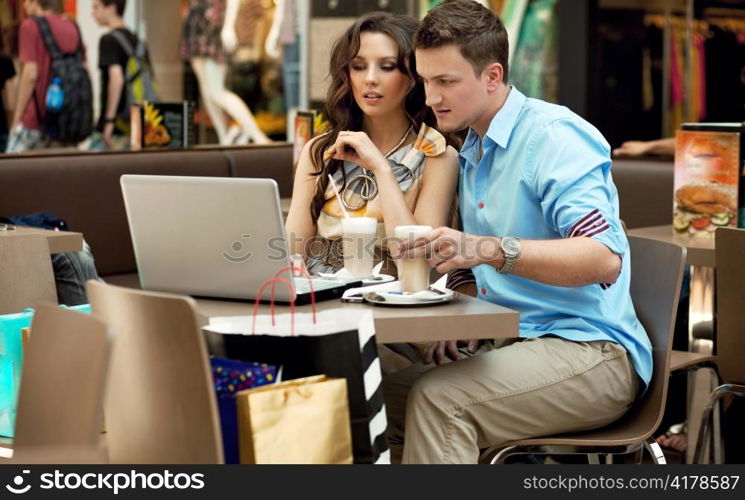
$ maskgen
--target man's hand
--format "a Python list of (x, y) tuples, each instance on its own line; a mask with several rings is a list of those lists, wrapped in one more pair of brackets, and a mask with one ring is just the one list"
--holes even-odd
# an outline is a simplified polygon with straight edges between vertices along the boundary
[(501, 265), (502, 257), (498, 237), (479, 236), (461, 232), (447, 227), (440, 227), (430, 233), (411, 242), (403, 242), (399, 249), (397, 259), (413, 259), (425, 257), (431, 267), (435, 267), (437, 271), (444, 274), (454, 269), (471, 268), (481, 264), (489, 264), (495, 266)]
[(469, 340), (465, 341), (446, 341), (436, 342), (430, 345), (426, 351), (424, 357), (425, 363), (435, 362), (437, 364), (443, 364), (458, 360), (462, 358), (461, 354), (458, 350), (458, 345), (466, 346), (469, 353), (474, 354), (478, 348), (480, 340)]

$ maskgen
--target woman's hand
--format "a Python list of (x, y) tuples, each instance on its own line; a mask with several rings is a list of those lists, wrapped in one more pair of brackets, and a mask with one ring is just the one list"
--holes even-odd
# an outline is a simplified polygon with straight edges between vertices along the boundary
[(356, 164), (365, 169), (378, 174), (387, 169), (390, 169), (390, 165), (378, 148), (373, 143), (365, 132), (345, 131), (341, 131), (338, 135), (336, 141), (327, 151), (327, 155), (334, 159), (345, 161), (349, 161)]
[(426, 351), (423, 358), (425, 363), (430, 363), (434, 362), (439, 365), (462, 359), (464, 357), (459, 351), (459, 346), (467, 347), (468, 354), (475, 354), (480, 344), (480, 340), (463, 340), (459, 341), (442, 341), (431, 344)]

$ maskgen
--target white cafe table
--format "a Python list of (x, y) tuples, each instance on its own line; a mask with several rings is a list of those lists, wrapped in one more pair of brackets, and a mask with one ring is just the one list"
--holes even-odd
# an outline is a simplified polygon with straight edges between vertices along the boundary
[[(391, 307), (354, 303), (342, 303), (339, 299), (317, 302), (317, 311), (339, 308), (358, 310), (372, 310), (375, 323), (376, 336), (378, 343), (416, 342), (448, 340), (509, 338), (518, 336), (519, 312), (467, 296), (459, 294), (451, 303), (430, 306), (406, 307)], [(236, 302), (198, 299), (197, 306), (199, 313), (206, 317), (251, 315), (253, 304)], [(277, 306), (276, 313), (289, 312), (289, 306)], [(310, 305), (297, 307), (296, 312), (310, 312)], [(260, 314), (269, 313), (269, 306), (261, 305)]]
[[(519, 312), (465, 295), (459, 294), (451, 303), (420, 307), (389, 307), (355, 303), (344, 303), (337, 299), (317, 302), (318, 311), (336, 308), (373, 311), (378, 343), (412, 342), (450, 340), (511, 338), (519, 336)], [(227, 316), (246, 316), (252, 314), (253, 302), (196, 298), (197, 309), (205, 324), (210, 317)], [(107, 278), (107, 283), (139, 289), (137, 275), (121, 275)], [(289, 306), (276, 306), (276, 313), (289, 312)], [(310, 305), (296, 307), (296, 312), (310, 312)], [(262, 305), (259, 310), (260, 314), (269, 313), (269, 305)]]

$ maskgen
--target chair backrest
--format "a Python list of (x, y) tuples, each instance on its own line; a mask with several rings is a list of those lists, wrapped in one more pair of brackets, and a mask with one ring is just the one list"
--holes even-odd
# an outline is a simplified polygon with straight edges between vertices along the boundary
[(620, 435), (619, 430), (623, 429), (624, 433), (639, 439), (647, 439), (659, 425), (663, 416), (668, 385), (673, 334), (686, 255), (686, 249), (674, 244), (641, 237), (628, 236), (631, 253), (631, 273), (630, 292), (637, 316), (647, 333), (653, 348), (653, 372), (651, 381), (646, 393), (619, 422), (612, 425), (616, 434)]
[(19, 393), (14, 443), (14, 458), (22, 461), (24, 450), (33, 455), (37, 449), (53, 449), (59, 447), (94, 450), (99, 447), (103, 405), (111, 342), (110, 334), (104, 322), (91, 316), (50, 305), (41, 305), (36, 307), (31, 329), (31, 334), (25, 353)]
[(193, 299), (184, 296), (140, 291), (89, 281), (87, 289), (93, 313), (103, 319), (117, 333), (117, 342), (113, 351), (110, 380), (105, 406), (109, 458), (112, 463), (219, 463), (223, 461), (222, 444), (215, 396), (204, 339), (198, 324)]
[(7, 314), (20, 312), (38, 302), (46, 302), (57, 303), (57, 296), (48, 243), (44, 236), (33, 234), (7, 234), (0, 236), (0, 314)]
[(745, 315), (742, 309), (745, 304), (745, 230), (730, 228), (718, 228), (715, 234), (716, 252), (716, 340), (715, 345), (719, 372), (723, 380), (729, 383), (745, 384), (745, 329)]

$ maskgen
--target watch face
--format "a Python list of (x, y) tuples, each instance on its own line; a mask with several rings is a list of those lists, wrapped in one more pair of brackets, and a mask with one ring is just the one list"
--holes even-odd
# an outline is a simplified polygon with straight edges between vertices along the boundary
[(513, 238), (504, 238), (502, 241), (502, 245), (505, 252), (511, 255), (517, 255), (520, 251), (520, 245), (519, 241)]

